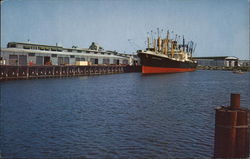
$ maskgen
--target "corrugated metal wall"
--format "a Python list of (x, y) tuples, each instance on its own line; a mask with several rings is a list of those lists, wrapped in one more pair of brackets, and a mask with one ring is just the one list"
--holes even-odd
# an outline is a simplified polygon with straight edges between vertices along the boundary
[(26, 66), (27, 64), (27, 55), (19, 55), (19, 66)]
[(9, 55), (9, 65), (18, 65), (18, 56), (16, 55)]
[(43, 65), (43, 56), (36, 56), (36, 65)]

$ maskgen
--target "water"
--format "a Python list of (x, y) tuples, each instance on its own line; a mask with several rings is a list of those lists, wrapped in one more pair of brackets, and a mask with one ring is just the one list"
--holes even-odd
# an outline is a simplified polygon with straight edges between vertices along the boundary
[(242, 74), (236, 74), (224, 71), (197, 71), (184, 73), (159, 75), (142, 75), (138, 73), (119, 74), (73, 78), (28, 80), (1, 82), (1, 156), (8, 158), (45, 158), (52, 157), (81, 158), (196, 158), (208, 158), (213, 156), (214, 120), (214, 107), (229, 104), (230, 93), (234, 92), (241, 93), (241, 105), (250, 109), (250, 73)]

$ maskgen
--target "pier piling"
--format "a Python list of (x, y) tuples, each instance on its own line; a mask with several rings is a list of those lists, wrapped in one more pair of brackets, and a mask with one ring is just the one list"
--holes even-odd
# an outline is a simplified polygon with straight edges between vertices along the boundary
[(215, 109), (216, 113), (215, 118), (215, 127), (214, 150), (214, 158), (245, 158), (249, 157), (249, 124), (248, 126), (249, 118), (249, 112), (247, 109), (243, 108), (240, 107), (240, 94), (231, 94), (231, 102), (230, 106), (226, 107), (219, 107)]
[(5, 80), (9, 80), (28, 79), (41, 78), (66, 77), (82, 76), (107, 74), (122, 73), (134, 72), (138, 72), (142, 71), (140, 66), (118, 65), (104, 65), (82, 66), (73, 66), (75, 65), (67, 66), (54, 66), (50, 65), (46, 66), (16, 66), (0, 65), (0, 81)]

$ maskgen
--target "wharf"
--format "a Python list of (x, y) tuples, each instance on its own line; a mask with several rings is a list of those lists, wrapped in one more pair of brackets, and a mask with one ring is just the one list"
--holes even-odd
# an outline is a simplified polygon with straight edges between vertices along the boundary
[(235, 67), (231, 67), (217, 66), (202, 66), (201, 65), (197, 66), (197, 69), (200, 70), (220, 70), (229, 71), (240, 70), (246, 72), (250, 72), (250, 67), (246, 67), (240, 66), (236, 67), (235, 65)]
[(0, 81), (9, 80), (29, 79), (48, 78), (52, 78), (71, 77), (82, 76), (95, 75), (112, 74), (119, 73), (140, 72), (141, 70), (141, 66), (118, 65), (102, 65), (80, 66), (16, 66), (0, 65)]

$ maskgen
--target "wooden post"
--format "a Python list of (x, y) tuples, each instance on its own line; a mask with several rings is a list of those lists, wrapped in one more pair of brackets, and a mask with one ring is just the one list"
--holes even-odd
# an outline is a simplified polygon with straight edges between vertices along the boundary
[(215, 127), (214, 153), (214, 158), (247, 158), (249, 155), (249, 141), (248, 118), (249, 114), (247, 109), (243, 108), (240, 108), (240, 94), (231, 94), (231, 105), (228, 107), (220, 107), (216, 108)]
[(73, 76), (75, 76), (76, 68), (74, 65), (73, 70)]
[(18, 80), (19, 72), (19, 66), (17, 66), (16, 75), (16, 76)]
[(59, 77), (62, 77), (62, 66), (60, 66), (60, 73)]
[(53, 66), (53, 72), (52, 73), (54, 77), (55, 74), (55, 66)]
[(6, 81), (9, 75), (9, 72), (8, 67), (6, 67), (6, 72), (5, 77)]
[(27, 67), (26, 74), (27, 72), (26, 77), (28, 80), (29, 76), (29, 66), (25, 66)]

